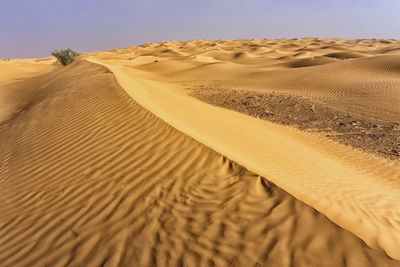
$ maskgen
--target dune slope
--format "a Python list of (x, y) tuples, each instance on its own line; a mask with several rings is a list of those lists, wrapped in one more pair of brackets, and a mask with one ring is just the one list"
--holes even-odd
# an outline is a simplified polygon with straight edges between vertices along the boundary
[[(390, 259), (381, 251), (372, 250), (351, 233), (340, 228), (312, 208), (302, 203), (264, 179), (254, 174), (171, 127), (138, 105), (119, 87), (111, 73), (103, 67), (87, 62), (79, 62), (63, 69), (56, 70), (41, 77), (31, 79), (30, 83), (49, 93), (34, 100), (25, 109), (0, 125), (0, 215), (0, 261), (2, 266), (150, 266), (154, 265), (225, 266), (238, 264), (244, 266), (400, 266), (399, 262)], [(49, 81), (42, 85), (43, 77)]]
[[(105, 59), (94, 61), (103, 64), (112, 71), (123, 88), (141, 105), (172, 126), (256, 173), (265, 177), (297, 198), (329, 217), (333, 222), (357, 235), (371, 247), (384, 250), (389, 256), (400, 260), (400, 183), (400, 166), (397, 162), (386, 160), (332, 141), (317, 133), (306, 132), (261, 120), (232, 111), (212, 106), (187, 95), (186, 90), (178, 84), (158, 80), (159, 77), (150, 72), (143, 72), (126, 60)], [(171, 69), (174, 64), (170, 62)]]

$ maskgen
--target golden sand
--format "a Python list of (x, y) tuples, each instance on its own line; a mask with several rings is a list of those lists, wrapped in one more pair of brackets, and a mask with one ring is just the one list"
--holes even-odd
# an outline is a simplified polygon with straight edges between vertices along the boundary
[[(215, 107), (188, 96), (183, 88), (203, 84), (245, 89), (280, 90), (290, 93), (325, 99), (331, 104), (346, 109), (350, 100), (360, 111), (379, 118), (394, 119), (400, 108), (392, 103), (399, 99), (398, 82), (398, 41), (300, 39), (296, 40), (256, 40), (167, 42), (83, 55), (86, 59), (102, 65), (81, 61), (36, 77), (12, 83), (13, 73), (8, 73), (0, 87), (0, 95), (7, 105), (1, 105), (0, 144), (0, 261), (4, 266), (151, 266), (157, 265), (220, 266), (398, 266), (400, 242), (400, 167), (398, 163), (338, 144), (321, 136), (256, 119), (233, 111)], [(49, 62), (37, 69), (36, 75), (54, 68)], [(25, 72), (21, 67), (15, 75)]]

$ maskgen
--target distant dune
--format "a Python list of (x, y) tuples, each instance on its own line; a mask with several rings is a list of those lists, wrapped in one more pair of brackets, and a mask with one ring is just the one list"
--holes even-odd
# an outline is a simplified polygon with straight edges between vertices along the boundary
[(1, 74), (0, 79), (0, 87), (10, 83), (26, 78), (32, 77), (44, 72), (51, 70), (53, 67), (50, 63), (54, 62), (54, 58), (45, 58), (41, 59), (0, 59), (0, 70)]
[[(400, 118), (400, 40), (357, 40), (305, 38), (272, 40), (217, 40), (171, 41), (83, 54), (80, 60), (64, 68), (54, 66), (52, 58), (0, 61), (3, 75), (0, 80), (0, 266), (400, 266), (400, 163), (395, 151), (400, 151), (399, 129)], [(376, 135), (373, 148), (356, 139)], [(342, 138), (326, 137), (328, 133)]]

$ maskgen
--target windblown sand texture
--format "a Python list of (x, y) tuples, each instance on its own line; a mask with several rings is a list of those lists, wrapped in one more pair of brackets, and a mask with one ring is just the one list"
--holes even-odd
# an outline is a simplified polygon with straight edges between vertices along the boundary
[[(263, 121), (232, 111), (214, 107), (188, 96), (185, 87), (208, 85), (255, 90), (283, 90), (295, 94), (318, 98), (344, 109), (351, 107), (342, 99), (353, 89), (332, 90), (316, 79), (315, 88), (295, 87), (295, 75), (312, 75), (312, 68), (342, 68), (345, 72), (332, 74), (345, 76), (347, 69), (333, 66), (340, 64), (357, 65), (362, 60), (387, 67), (386, 76), (375, 74), (375, 88), (387, 84), (379, 93), (366, 86), (369, 96), (381, 94), (371, 110), (355, 95), (352, 103), (369, 116), (395, 120), (399, 108), (383, 101), (399, 99), (398, 62), (395, 47), (400, 45), (396, 40), (362, 40), (358, 41), (314, 39), (293, 40), (256, 40), (169, 42), (88, 54), (83, 56), (106, 67), (82, 61), (37, 77), (0, 86), (0, 92), (8, 107), (1, 106), (0, 145), (0, 266), (274, 266), (400, 266), (398, 259), (400, 224), (400, 168), (398, 163), (343, 146), (319, 136)], [(305, 63), (288, 64), (297, 58), (290, 53), (306, 45), (320, 48), (296, 57), (311, 59)], [(282, 71), (293, 74), (281, 81), (289, 84), (292, 77), (293, 87), (272, 85)], [(360, 67), (361, 79), (372, 86), (367, 69)], [(310, 60), (323, 50), (330, 56)], [(358, 59), (340, 59), (350, 55)], [(351, 228), (349, 222), (359, 222)]]

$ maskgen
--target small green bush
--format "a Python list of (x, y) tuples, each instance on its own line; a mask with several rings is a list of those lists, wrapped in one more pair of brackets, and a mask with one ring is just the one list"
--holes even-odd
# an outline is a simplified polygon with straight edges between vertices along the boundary
[(76, 52), (68, 48), (69, 49), (62, 49), (56, 50), (51, 53), (54, 57), (56, 57), (59, 62), (64, 66), (65, 66), (72, 63), (79, 54), (79, 53)]

